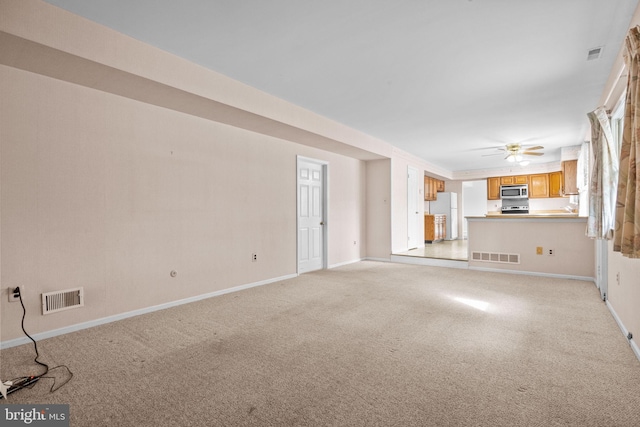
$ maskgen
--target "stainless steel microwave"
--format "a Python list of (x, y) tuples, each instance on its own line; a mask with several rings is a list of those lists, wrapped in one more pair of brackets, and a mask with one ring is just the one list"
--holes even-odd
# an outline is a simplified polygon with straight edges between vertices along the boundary
[(500, 195), (501, 199), (517, 199), (528, 198), (528, 184), (519, 184), (517, 185), (501, 185), (500, 190)]

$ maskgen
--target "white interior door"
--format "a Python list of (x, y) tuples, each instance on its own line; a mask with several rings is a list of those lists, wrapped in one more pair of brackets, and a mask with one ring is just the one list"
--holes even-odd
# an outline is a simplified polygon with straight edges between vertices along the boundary
[(324, 169), (323, 164), (305, 160), (299, 158), (297, 171), (298, 175), (298, 233), (298, 274), (324, 268), (325, 264), (324, 256), (325, 225), (324, 210), (325, 212)]
[(408, 229), (408, 249), (413, 249), (418, 247), (418, 228), (419, 212), (417, 203), (418, 201), (418, 197), (417, 170), (408, 166), (407, 214), (408, 213), (407, 219)]

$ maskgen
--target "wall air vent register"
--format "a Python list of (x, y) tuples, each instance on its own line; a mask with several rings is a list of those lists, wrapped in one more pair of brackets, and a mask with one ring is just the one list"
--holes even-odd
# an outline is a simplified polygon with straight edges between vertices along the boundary
[(43, 315), (73, 308), (76, 308), (84, 306), (84, 302), (83, 287), (45, 293), (42, 294), (42, 311)]
[(486, 262), (499, 263), (503, 263), (520, 264), (520, 255), (518, 254), (499, 253), (491, 252), (487, 252), (473, 251), (471, 255), (471, 260), (474, 261)]

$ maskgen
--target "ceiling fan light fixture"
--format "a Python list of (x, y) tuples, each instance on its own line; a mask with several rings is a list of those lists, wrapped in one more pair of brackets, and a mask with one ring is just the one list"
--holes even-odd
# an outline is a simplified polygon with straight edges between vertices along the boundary
[[(525, 156), (542, 156), (544, 153), (537, 151), (545, 148), (539, 145), (537, 146), (531, 146), (523, 147), (518, 143), (511, 143), (513, 144), (508, 144), (503, 148), (497, 147), (497, 149), (506, 155), (503, 159), (510, 163), (517, 163), (521, 166), (526, 166), (530, 164), (530, 160), (525, 160)], [(497, 153), (488, 155), (496, 155), (502, 153)]]

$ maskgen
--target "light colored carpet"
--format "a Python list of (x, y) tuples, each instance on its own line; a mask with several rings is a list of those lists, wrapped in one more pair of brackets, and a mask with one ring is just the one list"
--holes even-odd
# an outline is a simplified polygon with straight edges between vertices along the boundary
[[(363, 262), (335, 269), (307, 274), (288, 280), (141, 316), (39, 342), (42, 360), (52, 365), (67, 364), (75, 374), (71, 382), (54, 393), (49, 393), (50, 380), (41, 380), (34, 388), (10, 394), (9, 403), (70, 403), (72, 426), (611, 426), (637, 426), (640, 419), (640, 365), (592, 283), (579, 281), (387, 263)], [(2, 379), (25, 374), (34, 356), (31, 344), (2, 350)]]

